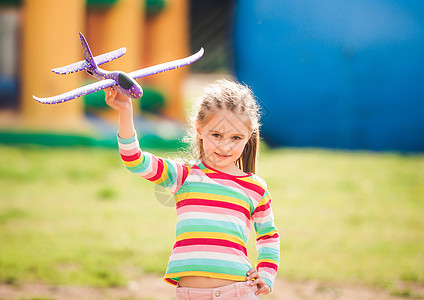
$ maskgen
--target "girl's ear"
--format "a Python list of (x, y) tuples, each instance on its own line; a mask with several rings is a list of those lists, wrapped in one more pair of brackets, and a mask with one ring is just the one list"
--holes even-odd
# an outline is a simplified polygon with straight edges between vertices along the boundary
[(196, 121), (196, 131), (199, 139), (203, 139), (202, 138), (201, 128), (199, 123), (197, 119)]

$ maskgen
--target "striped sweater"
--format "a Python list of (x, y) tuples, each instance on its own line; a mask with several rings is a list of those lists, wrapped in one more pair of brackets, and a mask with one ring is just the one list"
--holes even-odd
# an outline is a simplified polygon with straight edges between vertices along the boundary
[(129, 139), (118, 138), (120, 153), (124, 163), (128, 170), (141, 176), (146, 179), (169, 189), (175, 196), (177, 214), (176, 239), (164, 278), (166, 282), (176, 286), (181, 276), (201, 276), (239, 281), (246, 281), (246, 273), (252, 268), (247, 255), (246, 245), (251, 229), (252, 220), (256, 233), (256, 246), (258, 254), (256, 265), (259, 274), (272, 289), (279, 262), (279, 234), (275, 226), (271, 206), (271, 198), (264, 181), (254, 174), (250, 173), (244, 176), (235, 176), (215, 170), (201, 161), (191, 163), (159, 158), (147, 152), (141, 151), (137, 138), (135, 136)]

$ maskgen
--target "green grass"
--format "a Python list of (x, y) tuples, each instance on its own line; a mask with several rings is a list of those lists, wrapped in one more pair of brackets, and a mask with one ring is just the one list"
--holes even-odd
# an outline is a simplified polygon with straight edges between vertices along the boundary
[[(154, 273), (163, 276), (172, 246), (175, 229), (175, 210), (156, 198), (154, 185), (126, 171), (116, 149), (78, 148), (18, 147), (0, 146), (0, 282), (12, 284), (28, 281), (41, 281), (54, 284), (72, 284), (102, 286), (113, 286), (126, 284), (128, 280), (139, 278), (144, 273)], [(281, 258), (279, 276), (294, 280), (314, 279), (330, 282), (352, 282), (394, 289), (400, 281), (424, 286), (424, 155), (404, 156), (388, 153), (348, 152), (286, 149), (263, 151), (260, 156), (258, 174), (266, 179), (272, 196), (275, 219), (281, 235)], [(251, 259), (256, 255), (252, 238), (249, 244)]]
[[(372, 285), (385, 286), (395, 285), (398, 280), (424, 283), (424, 156), (401, 156), (393, 154), (360, 153), (315, 151), (288, 151), (271, 152), (261, 157), (262, 173), (267, 175), (268, 183), (273, 194), (273, 206), (282, 238), (282, 255), (280, 275), (295, 279), (316, 278), (329, 281), (354, 281)], [(271, 167), (274, 160), (279, 169)]]

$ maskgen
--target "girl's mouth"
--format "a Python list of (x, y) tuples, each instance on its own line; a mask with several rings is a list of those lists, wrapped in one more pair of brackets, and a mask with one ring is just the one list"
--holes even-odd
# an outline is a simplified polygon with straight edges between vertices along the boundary
[(226, 155), (220, 154), (216, 152), (213, 153), (217, 156), (217, 157), (221, 159), (225, 159), (231, 156), (232, 155)]

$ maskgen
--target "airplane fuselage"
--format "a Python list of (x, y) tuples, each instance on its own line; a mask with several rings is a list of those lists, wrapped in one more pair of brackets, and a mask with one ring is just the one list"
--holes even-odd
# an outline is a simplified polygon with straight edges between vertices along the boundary
[(125, 73), (121, 71), (107, 71), (98, 67), (96, 68), (91, 68), (86, 70), (88, 74), (99, 80), (109, 79), (113, 79), (117, 83), (113, 88), (120, 93), (132, 98), (135, 99), (141, 98), (143, 94), (143, 91), (141, 87), (133, 78), (129, 76)]

